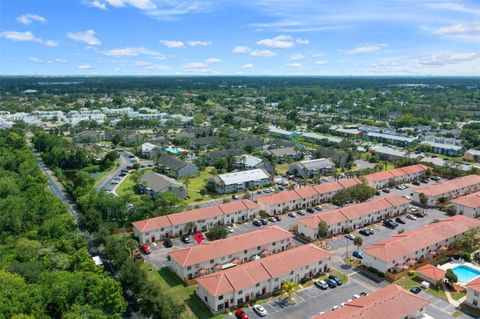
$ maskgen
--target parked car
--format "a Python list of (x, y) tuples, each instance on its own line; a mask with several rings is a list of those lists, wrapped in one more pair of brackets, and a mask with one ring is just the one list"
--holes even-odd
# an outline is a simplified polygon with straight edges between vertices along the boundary
[(337, 286), (336, 282), (334, 280), (330, 279), (326, 279), (325, 281), (327, 284), (329, 288), (336, 288)]
[(144, 243), (146, 244), (141, 244), (139, 248), (144, 254), (150, 254), (152, 251), (148, 244)]
[(427, 214), (425, 212), (421, 211), (418, 211), (414, 213), (415, 216), (421, 218), (425, 217)]
[(314, 209), (312, 208), (308, 208), (305, 210), (309, 213), (314, 213)]
[(323, 290), (329, 289), (328, 288), (329, 286), (328, 285), (324, 280), (314, 280), (314, 285), (319, 288)]
[(431, 179), (435, 181), (439, 181), (442, 179), (438, 176), (432, 176)]
[(416, 220), (419, 219), (415, 216), (411, 214), (407, 214), (406, 217), (407, 218), (411, 220)]
[(366, 292), (362, 292), (358, 295), (362, 296), (366, 296), (368, 294)]
[(260, 305), (255, 305), (254, 304), (253, 309), (259, 316), (263, 317), (268, 315), (268, 313), (264, 307)]
[(233, 227), (231, 226), (226, 226), (227, 232), (229, 233), (233, 233), (234, 231)]
[(410, 293), (411, 292), (415, 294), (418, 294), (421, 290), (421, 288), (417, 286), (413, 287), (410, 289)]
[(275, 217), (277, 221), (281, 221), (282, 220), (281, 216), (277, 215), (275, 216), (273, 217)]
[(288, 217), (289, 216), (293, 218), (297, 217), (296, 216), (295, 212), (292, 212), (288, 213)]
[(387, 228), (394, 229), (399, 225), (395, 222), (391, 220), (385, 220), (383, 223), (383, 225), (387, 227)]
[(314, 209), (318, 211), (322, 211), (324, 209), (320, 206), (315, 206), (315, 208)]
[(277, 222), (277, 219), (276, 218), (272, 216), (273, 217), (269, 217), (268, 219), (269, 221), (275, 223), (273, 222)]
[(343, 283), (339, 278), (333, 275), (330, 275), (328, 278), (334, 281), (338, 287), (339, 286), (343, 284)]
[(421, 179), (420, 182), (423, 183), (427, 183), (430, 181), (428, 179), (424, 178), (425, 179)]
[(361, 229), (359, 232), (360, 234), (368, 237), (368, 236), (372, 235), (368, 229)]
[(238, 319), (249, 319), (249, 317), (245, 312), (244, 310), (240, 309), (239, 309), (235, 311), (235, 317)]
[(266, 219), (262, 219), (260, 220), (262, 225), (268, 225), (268, 220)]
[(253, 225), (256, 226), (262, 226), (262, 222), (260, 220), (256, 219), (254, 220), (253, 221)]
[(397, 217), (396, 219), (395, 217), (395, 221), (400, 224), (405, 224), (405, 219), (404, 221), (401, 217)]
[(409, 196), (407, 195), (402, 195), (402, 198), (404, 198), (408, 200), (409, 200), (413, 199)]
[(354, 252), (353, 250), (352, 256), (358, 259), (363, 259), (363, 253), (360, 251), (355, 250)]
[(420, 184), (420, 182), (418, 181), (413, 181), (412, 184), (416, 186), (419, 186)]
[(171, 240), (172, 239), (167, 238), (163, 241), (163, 245), (168, 248), (172, 247), (173, 245), (173, 244)]
[(353, 300), (355, 300), (361, 297), (360, 295), (356, 294), (355, 293), (352, 297)]
[(184, 243), (190, 243), (191, 241), (189, 236), (187, 235), (183, 235), (182, 234), (181, 239)]
[(305, 215), (305, 212), (303, 210), (299, 210), (298, 212), (297, 210), (297, 214), (303, 216)]
[(335, 311), (339, 309), (340, 307), (341, 309), (341, 306), (335, 305), (332, 309), (331, 311)]
[(390, 189), (386, 188), (385, 187), (382, 191), (385, 193), (390, 193), (391, 192)]
[(345, 238), (352, 240), (354, 240), (355, 236), (352, 234), (347, 234), (346, 233)]

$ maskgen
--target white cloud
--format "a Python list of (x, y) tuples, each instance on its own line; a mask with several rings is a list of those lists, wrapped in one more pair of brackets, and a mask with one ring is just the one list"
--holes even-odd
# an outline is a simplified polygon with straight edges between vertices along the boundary
[(36, 64), (40, 64), (43, 63), (43, 60), (40, 59), (35, 57), (30, 57), (29, 60), (34, 63)]
[(250, 50), (250, 48), (246, 46), (235, 46), (233, 50), (234, 53), (240, 54), (244, 54), (249, 52)]
[(106, 3), (98, 0), (91, 0), (93, 1), (88, 1), (86, 2), (89, 6), (104, 10), (108, 9)]
[(158, 52), (151, 50), (148, 49), (144, 47), (126, 47), (124, 48), (118, 48), (103, 52), (104, 55), (112, 57), (129, 57), (143, 55), (150, 55), (162, 60), (166, 58), (163, 56)]
[(24, 32), (12, 31), (5, 31), (0, 33), (0, 36), (13, 41), (22, 42), (35, 42), (43, 44), (52, 47), (58, 46), (58, 42), (53, 40), (44, 40), (41, 38), (35, 36), (32, 32), (28, 31)]
[(437, 65), (454, 64), (472, 60), (478, 58), (480, 55), (479, 53), (471, 52), (462, 52), (464, 53), (442, 54), (438, 54), (440, 55), (433, 54), (422, 57), (419, 61), (420, 64), (425, 65)]
[(294, 43), (293, 41), (293, 37), (292, 37), (288, 35), (279, 35), (273, 38), (261, 39), (263, 40), (256, 41), (257, 45), (266, 47), (271, 48), (282, 49), (289, 48), (293, 47)]
[(480, 15), (480, 9), (470, 8), (466, 7), (465, 5), (461, 3), (447, 2), (444, 2), (440, 3), (432, 3), (428, 4), (428, 7), (437, 9), (441, 9), (458, 12), (471, 14), (476, 15)]
[(433, 30), (432, 34), (438, 36), (442, 36), (456, 38), (462, 40), (467, 40), (480, 41), (480, 21), (479, 21), (468, 24), (456, 24), (440, 28)]
[(57, 58), (55, 58), (52, 60), (47, 61), (48, 64), (63, 64), (69, 62), (65, 59)]
[(182, 41), (168, 40), (162, 40), (159, 42), (168, 48), (181, 48), (185, 47), (185, 45)]
[(205, 41), (189, 40), (191, 41), (187, 41), (187, 43), (188, 45), (193, 47), (200, 46), (207, 46), (211, 44), (211, 41)]
[(306, 57), (302, 54), (296, 54), (292, 55), (289, 59), (295, 61), (303, 60)]
[(91, 29), (81, 32), (73, 32), (67, 33), (67, 37), (75, 41), (82, 42), (83, 42), (91, 46), (100, 45), (101, 41), (97, 38), (95, 36), (95, 31)]
[(306, 45), (310, 43), (311, 42), (307, 39), (305, 39), (297, 38), (296, 41), (296, 43), (302, 45)]
[(320, 60), (313, 62), (318, 65), (321, 65), (329, 63), (328, 62), (328, 60)]
[(210, 58), (206, 60), (205, 63), (209, 64), (213, 64), (220, 63), (222, 60), (218, 58)]
[(16, 19), (17, 22), (27, 25), (32, 23), (34, 21), (42, 23), (47, 23), (47, 21), (44, 17), (37, 15), (28, 13), (18, 16)]
[(300, 63), (290, 63), (285, 65), (289, 66), (287, 67), (295, 68), (299, 68), (303, 65)]
[(114, 7), (121, 7), (130, 6), (143, 10), (152, 10), (157, 8), (157, 7), (153, 1), (149, 0), (104, 0), (104, 3), (108, 3), (110, 5)]
[(380, 44), (367, 45), (358, 47), (355, 48), (347, 51), (345, 51), (345, 53), (350, 55), (355, 54), (359, 54), (372, 53), (378, 51), (382, 48), (387, 46), (388, 45), (384, 43), (380, 43)]
[(181, 66), (184, 71), (198, 73), (212, 73), (212, 70), (209, 69), (207, 63), (201, 62), (194, 62), (190, 63), (187, 63)]
[(78, 68), (83, 69), (91, 69), (92, 67), (91, 65), (86, 63), (81, 63), (83, 64), (78, 65)]
[(266, 49), (264, 50), (254, 50), (250, 52), (250, 55), (256, 57), (272, 57), (276, 56), (276, 53), (270, 50)]
[(168, 66), (154, 63), (146, 61), (135, 61), (134, 64), (135, 67), (138, 68), (142, 69), (144, 71), (163, 71), (168, 69)]
[(249, 68), (253, 68), (255, 66), (253, 64), (249, 63), (245, 64), (244, 63), (243, 67), (249, 69)]

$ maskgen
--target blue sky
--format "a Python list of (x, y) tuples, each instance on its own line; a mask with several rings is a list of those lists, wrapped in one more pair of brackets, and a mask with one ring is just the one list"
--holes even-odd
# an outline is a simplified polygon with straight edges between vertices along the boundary
[(251, 75), (480, 75), (480, 1), (400, 0), (248, 0), (241, 1), (221, 0), (2, 0), (0, 4), (0, 74), (7, 75)]

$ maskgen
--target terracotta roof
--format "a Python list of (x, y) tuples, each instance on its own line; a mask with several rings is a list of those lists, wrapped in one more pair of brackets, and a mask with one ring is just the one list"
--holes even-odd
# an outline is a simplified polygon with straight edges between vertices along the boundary
[(388, 180), (395, 177), (400, 177), (406, 175), (417, 173), (423, 171), (425, 171), (428, 167), (424, 165), (418, 164), (414, 165), (412, 165), (404, 167), (397, 168), (386, 171), (378, 172), (366, 175), (364, 177), (367, 181), (372, 182), (387, 180)]
[(434, 281), (438, 281), (442, 280), (445, 276), (446, 272), (443, 270), (435, 266), (430, 264), (427, 264), (423, 266), (416, 269), (416, 272), (421, 274), (426, 277), (433, 279)]
[(451, 199), (451, 203), (469, 207), (474, 208), (480, 207), (480, 191), (475, 193), (468, 195), (452, 200)]
[(457, 178), (441, 183), (429, 186), (418, 188), (413, 192), (418, 193), (423, 193), (428, 196), (436, 196), (462, 188), (475, 185), (475, 184), (480, 185), (480, 175), (469, 175), (467, 176)]
[(301, 197), (293, 190), (289, 191), (285, 191), (269, 195), (261, 196), (256, 198), (256, 202), (261, 202), (270, 205), (274, 205), (282, 203), (286, 203), (292, 201), (301, 199)]
[(467, 287), (468, 288), (478, 292), (480, 292), (480, 277), (478, 277), (478, 278), (472, 281), (471, 281), (466, 285)]
[(311, 319), (376, 319), (380, 318), (397, 319), (403, 319), (413, 314), (430, 303), (421, 297), (414, 294), (395, 284), (391, 284), (368, 295), (346, 303), (342, 308), (316, 316)]
[(358, 219), (363, 216), (369, 215), (371, 213), (386, 209), (390, 207), (394, 207), (410, 203), (410, 201), (397, 195), (392, 194), (377, 198), (361, 203), (355, 204), (332, 210), (318, 213), (306, 217), (298, 218), (297, 222), (302, 223), (311, 228), (317, 228), (321, 220), (325, 221), (329, 225), (336, 224), (348, 220), (353, 220)]
[(412, 231), (408, 231), (401, 234), (395, 235), (388, 239), (380, 241), (368, 247), (363, 249), (364, 253), (372, 255), (379, 259), (388, 262), (403, 259), (403, 257), (423, 248), (434, 245), (448, 238), (464, 233), (471, 229), (480, 227), (480, 221), (472, 218), (461, 215), (457, 215), (448, 219), (424, 226)]
[(169, 254), (178, 264), (184, 267), (197, 264), (222, 257), (230, 255), (261, 246), (267, 245), (272, 243), (291, 238), (293, 238), (293, 234), (277, 226), (271, 226), (255, 231), (231, 237), (225, 239), (217, 240), (200, 245), (172, 251)]
[(198, 285), (203, 287), (210, 295), (219, 296), (231, 292), (253, 287), (258, 283), (264, 281), (288, 274), (293, 270), (330, 258), (332, 254), (312, 244), (308, 244), (295, 248), (254, 261), (240, 265), (224, 270), (197, 278)]
[(161, 228), (184, 224), (218, 216), (238, 211), (243, 211), (248, 209), (259, 208), (259, 205), (249, 200), (243, 200), (238, 201), (190, 210), (168, 215), (160, 216), (131, 223), (137, 230), (143, 233)]
[(318, 194), (316, 190), (312, 187), (314, 186), (307, 186), (309, 187), (297, 188), (296, 187), (295, 192), (302, 198), (310, 198)]

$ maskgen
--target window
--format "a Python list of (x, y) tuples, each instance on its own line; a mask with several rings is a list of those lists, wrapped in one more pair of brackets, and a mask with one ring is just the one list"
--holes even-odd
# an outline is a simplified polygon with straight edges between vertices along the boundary
[(256, 287), (259, 287), (260, 285), (260, 283), (258, 283), (257, 282)]
[(217, 298), (220, 300), (223, 300), (223, 295), (221, 295)]
[(193, 267), (189, 266), (188, 265), (187, 270), (191, 270), (192, 268)]
[(213, 264), (214, 262), (214, 260), (210, 260), (210, 264)]
[(241, 295), (243, 292), (243, 290), (241, 290), (237, 292), (239, 293), (237, 294)]
[(207, 296), (204, 296), (205, 303), (206, 302), (208, 302), (208, 300)]

